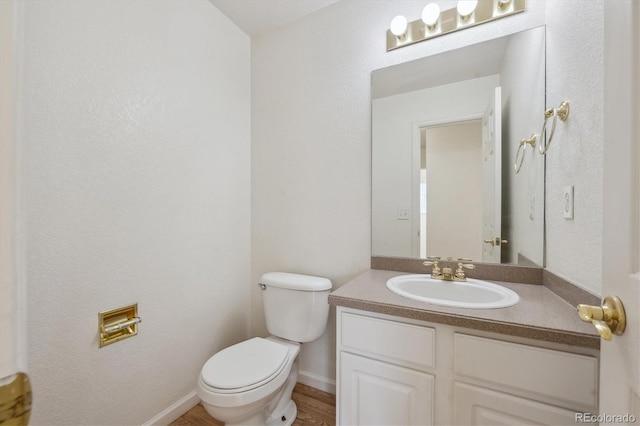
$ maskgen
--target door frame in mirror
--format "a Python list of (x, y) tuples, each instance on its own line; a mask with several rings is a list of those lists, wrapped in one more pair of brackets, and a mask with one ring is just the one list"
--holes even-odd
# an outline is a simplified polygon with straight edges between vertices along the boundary
[(412, 192), (413, 196), (412, 201), (412, 228), (414, 232), (412, 244), (412, 257), (420, 258), (421, 244), (422, 237), (419, 233), (420, 229), (420, 182), (421, 160), (421, 129), (427, 127), (434, 127), (443, 126), (482, 119), (482, 113), (476, 113), (459, 116), (451, 116), (441, 119), (425, 121), (419, 121), (412, 123)]

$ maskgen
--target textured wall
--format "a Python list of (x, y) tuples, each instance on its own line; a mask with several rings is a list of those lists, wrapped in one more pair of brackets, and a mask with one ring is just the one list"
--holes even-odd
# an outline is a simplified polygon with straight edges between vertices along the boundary
[[(544, 24), (545, 3), (530, 2), (526, 13), (386, 53), (385, 34), (392, 16), (403, 12), (410, 20), (419, 19), (425, 1), (339, 1), (295, 23), (252, 39), (252, 283), (256, 283), (262, 273), (273, 270), (312, 273), (330, 278), (336, 286), (340, 286), (369, 267), (371, 232), (371, 148), (371, 107), (370, 72), (376, 69), (490, 39)], [(335, 378), (334, 326), (332, 322), (324, 337), (302, 348), (301, 369), (321, 378)], [(254, 284), (252, 314), (255, 335), (265, 334), (260, 292)]]
[[(141, 424), (193, 390), (201, 367), (215, 351), (247, 337), (249, 329), (250, 133), (250, 56), (249, 39), (207, 1), (32, 1), (19, 3), (23, 77), (20, 95), (22, 114), (19, 130), (23, 138), (29, 311), (29, 362), (35, 395), (33, 425)], [(98, 350), (97, 312), (138, 301), (142, 322), (137, 336)]]
[[(552, 144), (546, 156), (546, 267), (551, 271), (572, 281), (594, 293), (600, 294), (602, 276), (602, 175), (604, 147), (612, 141), (603, 134), (603, 109), (604, 5), (604, 1), (590, 1), (569, 0), (560, 2), (547, 1), (547, 107), (557, 107), (564, 100), (570, 101), (571, 109), (569, 118), (565, 123), (559, 122)], [(574, 185), (574, 220), (563, 219), (564, 196), (563, 187)]]
[(14, 43), (13, 2), (3, 1), (0, 5), (0, 349), (0, 379), (12, 375), (24, 368), (19, 362), (21, 358), (20, 354), (22, 347), (18, 347), (18, 305), (15, 264), (15, 247), (14, 230), (16, 226), (16, 218), (14, 214), (16, 210), (14, 198), (16, 194), (14, 181), (15, 175), (14, 119), (15, 103), (13, 98), (14, 62), (14, 54), (13, 49)]
[(525, 150), (522, 165), (518, 174), (514, 174), (514, 163), (520, 140), (539, 133), (542, 125), (541, 112), (545, 110), (545, 28), (538, 28), (531, 31), (514, 35), (507, 46), (500, 74), (502, 90), (503, 111), (502, 115), (503, 139), (508, 142), (503, 144), (503, 199), (509, 194), (503, 206), (503, 236), (509, 243), (503, 247), (502, 260), (508, 259), (509, 263), (517, 263), (519, 253), (539, 265), (544, 265), (544, 176), (545, 158), (539, 154), (538, 150), (527, 146)]

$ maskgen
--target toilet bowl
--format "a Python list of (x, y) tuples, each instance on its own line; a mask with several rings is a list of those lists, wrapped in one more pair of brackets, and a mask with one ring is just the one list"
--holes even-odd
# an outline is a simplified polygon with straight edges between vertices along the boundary
[(202, 368), (197, 385), (197, 393), (205, 410), (212, 416), (228, 425), (277, 425), (288, 426), (296, 419), (297, 408), (291, 396), (297, 381), (298, 367), (296, 360), (302, 342), (312, 341), (321, 336), (325, 329), (328, 316), (328, 294), (331, 288), (331, 282), (325, 278), (279, 272), (262, 275), (259, 286), (264, 291), (263, 298), (267, 328), (273, 334), (266, 338), (255, 337), (226, 348), (212, 356)]
[(254, 338), (229, 347), (210, 358), (202, 369), (198, 382), (197, 392), (206, 411), (212, 416), (228, 425), (240, 424), (245, 425), (290, 425), (295, 418), (297, 409), (291, 397), (297, 378), (297, 365), (295, 361), (300, 347), (299, 343), (287, 341), (271, 336), (265, 339)]

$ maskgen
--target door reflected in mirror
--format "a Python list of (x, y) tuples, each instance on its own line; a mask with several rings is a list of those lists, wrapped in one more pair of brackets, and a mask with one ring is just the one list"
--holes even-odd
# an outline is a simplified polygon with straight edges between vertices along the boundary
[[(459, 252), (461, 257), (480, 259), (482, 255), (482, 245), (478, 242), (482, 240), (483, 216), (483, 168), (482, 121), (478, 119), (447, 124), (420, 127), (421, 142), (420, 165), (420, 257), (435, 256), (441, 253)], [(450, 205), (451, 194), (457, 194), (455, 205)], [(455, 228), (448, 225), (453, 222), (458, 223)]]
[(372, 72), (372, 256), (420, 258), (435, 256), (472, 259), (477, 262), (543, 265), (544, 193), (544, 157), (528, 152), (518, 176), (512, 170), (518, 142), (537, 130), (545, 103), (544, 31), (543, 27)]

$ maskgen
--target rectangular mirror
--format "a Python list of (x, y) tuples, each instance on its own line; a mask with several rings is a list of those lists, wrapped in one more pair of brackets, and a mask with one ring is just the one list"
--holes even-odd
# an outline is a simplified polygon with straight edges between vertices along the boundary
[(525, 145), (521, 169), (516, 173), (514, 163), (520, 141), (540, 132), (545, 108), (545, 27), (541, 27), (375, 71), (372, 75), (372, 256), (422, 258), (431, 256), (467, 258), (480, 262), (544, 266), (544, 156), (529, 145)]

